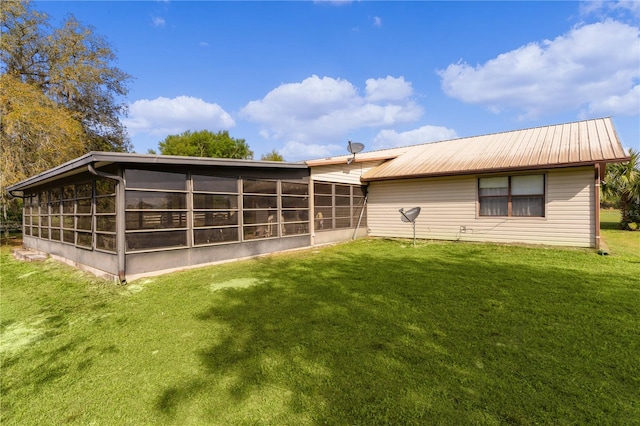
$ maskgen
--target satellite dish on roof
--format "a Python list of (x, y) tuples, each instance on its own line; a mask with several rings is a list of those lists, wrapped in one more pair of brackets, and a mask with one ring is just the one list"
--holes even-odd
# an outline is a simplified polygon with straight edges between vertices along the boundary
[(353, 157), (347, 160), (347, 164), (351, 164), (355, 159), (355, 155), (363, 150), (365, 146), (361, 143), (355, 142), (350, 141), (349, 139), (347, 148), (349, 152), (353, 154)]
[(361, 143), (353, 142), (349, 140), (348, 142), (348, 146), (347, 148), (349, 152), (355, 155), (363, 150), (365, 146)]
[(401, 218), (402, 222), (411, 223), (413, 228), (413, 245), (415, 246), (416, 242), (416, 238), (415, 221), (420, 213), (421, 209), (420, 207), (415, 207), (405, 211), (403, 207), (398, 210), (401, 214)]

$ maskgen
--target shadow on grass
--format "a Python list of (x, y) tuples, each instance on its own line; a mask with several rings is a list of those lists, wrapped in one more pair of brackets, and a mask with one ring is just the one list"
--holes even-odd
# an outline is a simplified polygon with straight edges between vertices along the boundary
[(605, 230), (620, 230), (620, 227), (619, 222), (607, 221), (602, 221), (600, 224), (600, 229)]
[[(2, 394), (6, 396), (10, 392), (15, 389), (21, 389), (31, 387), (35, 389), (53, 382), (68, 373), (71, 364), (67, 359), (68, 354), (74, 351), (82, 341), (76, 340), (77, 341), (67, 342), (61, 345), (46, 351), (45, 353), (39, 353), (33, 358), (38, 360), (37, 363), (33, 364), (30, 373), (25, 375), (19, 380), (3, 380), (2, 385)], [(3, 355), (3, 368), (7, 369), (19, 360), (20, 354)], [(5, 406), (5, 411), (10, 407)]]
[[(8, 424), (34, 424), (32, 419), (25, 419), (16, 423), (11, 422), (15, 415), (14, 410), (19, 409), (20, 401), (13, 394), (24, 394), (25, 392), (37, 394), (48, 388), (54, 387), (65, 381), (71, 385), (77, 378), (79, 374), (85, 374), (92, 366), (96, 358), (100, 359), (106, 355), (117, 354), (120, 350), (114, 345), (104, 345), (99, 347), (85, 346), (89, 338), (80, 337), (70, 340), (64, 340), (57, 344), (49, 344), (45, 347), (25, 353), (32, 361), (28, 369), (19, 376), (13, 375), (6, 375), (0, 383), (0, 393), (3, 397), (3, 418)], [(2, 367), (5, 372), (10, 371), (11, 366), (23, 361), (24, 351), (12, 354), (3, 354)], [(44, 335), (43, 340), (52, 337)], [(79, 399), (86, 398), (82, 394)]]
[(600, 230), (620, 230), (621, 214), (619, 210), (615, 209), (601, 209), (600, 214)]
[(255, 275), (264, 285), (245, 289), (218, 291), (210, 308), (197, 315), (198, 320), (224, 330), (203, 350), (198, 351), (203, 373), (169, 385), (157, 399), (156, 408), (167, 417), (179, 420), (181, 412), (193, 410), (194, 400), (212, 423), (333, 424), (379, 424), (504, 422), (519, 424), (564, 420), (581, 423), (606, 419), (615, 411), (621, 420), (637, 413), (637, 408), (620, 402), (632, 397), (638, 385), (638, 366), (619, 362), (640, 350), (634, 329), (638, 324), (638, 279), (634, 290), (615, 283), (628, 283), (629, 275), (564, 268), (570, 258), (544, 259), (544, 251), (531, 252), (542, 264), (527, 264), (472, 245), (444, 245), (431, 252), (428, 245), (415, 250), (391, 242), (385, 254), (359, 254), (338, 248), (325, 255), (290, 262), (276, 257), (260, 260), (260, 270)]

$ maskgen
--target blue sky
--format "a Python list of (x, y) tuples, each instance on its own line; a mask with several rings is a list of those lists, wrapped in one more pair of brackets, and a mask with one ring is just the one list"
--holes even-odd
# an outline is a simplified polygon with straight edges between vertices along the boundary
[(38, 1), (33, 7), (48, 14), (56, 25), (69, 13), (107, 39), (116, 52), (119, 68), (133, 76), (128, 97), (129, 116), (124, 119), (136, 153), (156, 149), (165, 136), (189, 130), (228, 130), (232, 137), (245, 139), (257, 158), (275, 148), (288, 162), (344, 154), (348, 140), (364, 143), (366, 151), (607, 116), (611, 116), (624, 146), (640, 150), (640, 2), (568, 2), (472, 2), (292, 1), (288, 2), (146, 1)]

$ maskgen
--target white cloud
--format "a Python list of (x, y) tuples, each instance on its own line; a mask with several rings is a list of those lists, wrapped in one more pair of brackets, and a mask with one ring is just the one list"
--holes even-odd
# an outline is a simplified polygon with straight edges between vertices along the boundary
[(399, 101), (412, 95), (413, 91), (411, 84), (405, 81), (403, 77), (396, 78), (388, 76), (384, 79), (370, 79), (366, 80), (366, 87), (365, 89), (368, 101), (372, 102), (381, 101)]
[[(600, 108), (607, 104), (606, 100), (618, 97), (622, 99), (632, 98), (640, 76), (640, 29), (614, 20), (604, 22), (580, 26), (553, 40), (546, 40), (540, 43), (532, 43), (501, 55), (482, 64), (474, 67), (464, 63), (451, 64), (444, 70), (439, 71), (443, 91), (448, 95), (468, 103), (484, 104), (495, 111), (512, 108), (523, 111), (526, 117), (535, 117), (547, 113), (585, 109), (597, 109), (606, 114), (610, 113)], [(616, 107), (626, 105), (633, 107), (633, 102), (617, 102)], [(616, 113), (639, 114), (637, 109)]]
[(373, 18), (373, 25), (376, 27), (381, 27), (382, 25), (382, 19), (380, 17), (376, 16), (374, 17)]
[(614, 1), (610, 0), (604, 1), (589, 0), (580, 2), (580, 11), (582, 15), (608, 16), (612, 14), (616, 15), (620, 18), (627, 14), (637, 18), (640, 14), (640, 4), (637, 0), (631, 1)]
[(379, 149), (399, 147), (426, 143), (430, 142), (454, 139), (458, 137), (455, 130), (440, 126), (426, 125), (416, 129), (399, 133), (394, 130), (382, 130), (374, 137), (373, 141), (374, 149)]
[(152, 25), (155, 27), (164, 27), (166, 22), (164, 18), (157, 16), (153, 16), (151, 17), (152, 21)]
[(279, 152), (288, 161), (297, 161), (330, 157), (336, 152), (344, 149), (344, 147), (336, 144), (325, 144), (327, 145), (303, 143), (295, 141), (288, 141), (285, 145)]
[(129, 117), (123, 120), (131, 136), (138, 134), (147, 134), (161, 136), (180, 133), (187, 130), (210, 130), (214, 131), (226, 130), (236, 125), (231, 116), (218, 105), (214, 103), (208, 103), (201, 99), (187, 96), (180, 96), (172, 99), (161, 97), (151, 100), (145, 99), (137, 100), (129, 106)]
[[(355, 129), (385, 127), (417, 120), (423, 114), (423, 109), (409, 98), (412, 92), (410, 84), (405, 82), (403, 78), (367, 79), (367, 97), (361, 96), (356, 88), (349, 81), (313, 75), (299, 83), (291, 83), (283, 84), (270, 92), (262, 99), (249, 102), (240, 112), (245, 118), (262, 126), (261, 133), (264, 137), (281, 140), (292, 140), (301, 143), (312, 143), (346, 137), (347, 132)], [(393, 87), (399, 92), (394, 94)]]
[(632, 90), (621, 96), (613, 95), (607, 98), (589, 104), (588, 110), (581, 113), (581, 118), (587, 118), (595, 116), (610, 115), (637, 115), (640, 111), (640, 85), (636, 85)]

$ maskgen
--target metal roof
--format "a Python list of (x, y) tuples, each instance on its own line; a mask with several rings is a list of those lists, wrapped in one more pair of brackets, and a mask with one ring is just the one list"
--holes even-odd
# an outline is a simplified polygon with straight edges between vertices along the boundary
[(362, 176), (362, 181), (369, 181), (464, 174), (522, 169), (531, 169), (565, 167), (600, 163), (628, 161), (629, 157), (620, 143), (610, 118), (600, 118), (575, 122), (437, 142), (413, 146), (401, 155), (370, 170)]
[[(357, 163), (364, 162), (387, 160), (395, 158), (406, 152), (412, 148), (410, 145), (406, 147), (402, 147), (380, 150), (359, 153), (355, 155), (355, 160), (353, 161)], [(354, 157), (353, 153), (352, 154), (344, 155), (312, 160), (307, 160), (306, 163), (309, 167), (341, 164), (346, 163), (347, 160)]]
[(262, 168), (293, 169), (308, 169), (307, 165), (302, 162), (284, 162), (212, 158), (177, 156), (142, 154), (110, 152), (98, 152), (94, 151), (39, 174), (17, 183), (7, 188), (8, 191), (18, 191), (56, 179), (81, 173), (87, 171), (89, 163), (98, 168), (113, 164), (163, 165), (190, 166), (223, 167)]

